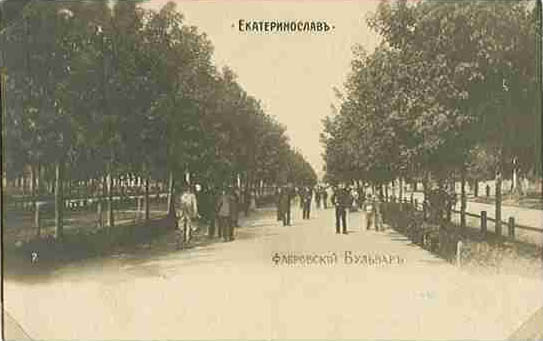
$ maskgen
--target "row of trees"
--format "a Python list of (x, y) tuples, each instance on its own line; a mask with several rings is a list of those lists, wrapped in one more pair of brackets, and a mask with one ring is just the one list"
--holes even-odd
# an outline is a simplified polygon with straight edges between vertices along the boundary
[(170, 199), (175, 187), (190, 173), (192, 180), (210, 187), (236, 184), (240, 178), (244, 192), (248, 193), (255, 185), (268, 184), (316, 182), (316, 175), (304, 158), (289, 146), (284, 127), (264, 112), (259, 101), (246, 93), (236, 80), (235, 74), (226, 67), (219, 71), (212, 62), (213, 47), (205, 35), (187, 24), (171, 2), (158, 11), (145, 10), (132, 1), (117, 1), (113, 4), (103, 1), (88, 2), (29, 0), (7, 0), (2, 2), (1, 43), (2, 63), (6, 68), (6, 152), (3, 178), (8, 182), (24, 175), (26, 169), (30, 169), (32, 182), (53, 182), (57, 211), (56, 219), (57, 235), (62, 236), (63, 182), (85, 183), (97, 197), (107, 197), (110, 226), (114, 224), (112, 202), (114, 179), (126, 174), (143, 178), (147, 198), (150, 181), (168, 183)]
[(361, 180), (380, 185), (397, 179), (422, 183), (427, 191), (433, 182), (443, 189), (454, 180), (462, 181), (462, 208), (466, 209), (464, 184), (468, 180), (476, 181), (496, 177), (496, 195), (499, 201), (502, 173), (511, 173), (513, 167), (520, 168), (525, 176), (541, 177), (541, 88), (540, 79), (541, 13), (540, 2), (527, 1), (413, 2), (401, 0), (394, 2), (383, 2), (367, 22), (381, 37), (383, 42), (370, 54), (359, 46), (355, 48), (351, 72), (345, 86), (345, 93), (340, 95), (341, 104), (334, 115), (325, 119), (321, 138), (325, 148), (326, 177), (331, 181)]

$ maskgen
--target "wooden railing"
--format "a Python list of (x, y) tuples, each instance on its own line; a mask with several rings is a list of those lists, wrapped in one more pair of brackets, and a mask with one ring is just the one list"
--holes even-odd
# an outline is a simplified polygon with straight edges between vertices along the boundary
[[(516, 229), (526, 230), (536, 232), (543, 233), (543, 228), (534, 227), (516, 223), (514, 217), (509, 217), (508, 221), (502, 221), (502, 223), (508, 227), (508, 237), (514, 238)], [(490, 221), (495, 223), (497, 219), (488, 216), (486, 211), (481, 211), (480, 214), (469, 212), (465, 212), (465, 215), (471, 217), (480, 219), (480, 228), (483, 233), (487, 233), (487, 222)], [(415, 209), (423, 211), (426, 209), (424, 203), (419, 204), (416, 198), (412, 201), (404, 199), (399, 202), (404, 203), (409, 203), (413, 205)], [(461, 210), (451, 209), (451, 212), (454, 213), (461, 214)]]

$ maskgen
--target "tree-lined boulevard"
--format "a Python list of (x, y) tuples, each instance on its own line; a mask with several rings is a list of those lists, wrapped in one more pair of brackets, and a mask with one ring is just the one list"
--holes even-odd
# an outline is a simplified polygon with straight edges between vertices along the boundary
[(418, 3), (396, 1), (381, 3), (376, 12), (368, 18), (368, 23), (382, 38), (381, 44), (373, 51), (366, 51), (363, 46), (356, 46), (350, 72), (342, 92), (338, 91), (339, 106), (334, 114), (326, 118), (321, 139), (325, 149), (326, 175), (329, 182), (345, 182), (375, 186), (383, 193), (383, 187), (394, 181), (401, 183), (421, 183), (426, 195), (425, 200), (428, 204), (447, 206), (429, 199), (433, 190), (455, 193), (454, 182), (461, 182), (459, 202), (464, 213), (466, 208), (466, 185), (469, 181), (476, 189), (481, 181), (495, 178), (495, 216), (501, 222), (502, 181), (511, 178), (513, 195), (522, 195), (521, 178), (536, 184), (536, 192), (541, 194), (541, 1), (496, 2), (472, 1), (468, 3), (423, 1)]
[[(0, 37), (2, 81), (2, 258), (5, 338), (62, 339), (469, 339), (542, 338), (543, 312), (543, 218), (541, 146), (541, 1), (510, 1), (502, 2), (382, 1), (363, 21), (380, 39), (375, 50), (356, 44), (344, 87), (334, 88), (338, 102), (324, 120), (320, 137), (324, 164), (322, 179), (293, 142), (300, 141), (273, 115), (266, 93), (251, 95), (231, 67), (216, 65), (212, 40), (198, 27), (190, 25), (173, 1), (162, 6), (144, 6), (135, 1), (0, 0)], [(291, 113), (316, 121), (316, 112)], [(336, 22), (333, 30), (325, 34), (340, 34), (343, 28)], [(259, 32), (235, 32), (248, 39)], [(254, 72), (265, 81), (266, 73), (256, 68)]]
[[(219, 71), (212, 61), (213, 47), (205, 34), (186, 24), (172, 2), (157, 11), (144, 9), (129, 1), (108, 2), (34, 1), (7, 0), (2, 2), (2, 62), (5, 82), (3, 138), (8, 152), (3, 156), (3, 181), (7, 207), (21, 197), (34, 203), (44, 196), (55, 200), (55, 239), (62, 240), (65, 202), (74, 195), (95, 198), (96, 215), (106, 217), (103, 227), (115, 226), (115, 197), (130, 191), (145, 194), (145, 208), (151, 191), (169, 192), (169, 213), (173, 211), (173, 198), (185, 182), (202, 185), (202, 194), (212, 198), (223, 187), (235, 187), (242, 192), (240, 200), (245, 207), (262, 187), (292, 183), (315, 183), (316, 174), (301, 154), (290, 146), (284, 127), (264, 111), (259, 101), (245, 92), (236, 80), (234, 72), (226, 67)], [(201, 215), (209, 218), (209, 209)], [(37, 238), (41, 231), (36, 225)]]
[[(521, 278), (513, 274), (528, 263), (504, 264), (500, 274), (480, 267), (459, 268), (412, 244), (400, 234), (391, 230), (379, 232), (359, 228), (365, 219), (362, 212), (349, 214), (349, 235), (335, 234), (333, 223), (333, 209), (314, 210), (312, 220), (301, 220), (301, 209), (293, 207), (293, 227), (283, 227), (276, 221), (274, 210), (264, 209), (242, 221), (235, 243), (220, 243), (194, 248), (182, 253), (174, 251), (173, 240), (167, 235), (149, 248), (98, 259), (75, 263), (41, 275), (36, 274), (24, 280), (7, 280), (5, 290), (6, 306), (30, 337), (41, 339), (291, 339), (299, 338), (324, 339), (372, 339), (376, 338), (401, 339), (505, 339), (536, 311), (543, 301), (541, 268), (534, 264), (523, 269)], [(333, 265), (275, 265), (273, 258), (275, 254), (320, 255), (337, 254), (337, 263)], [(345, 250), (360, 255), (379, 254), (402, 257), (404, 263), (376, 266), (345, 263)], [(66, 307), (78, 306), (77, 311)]]

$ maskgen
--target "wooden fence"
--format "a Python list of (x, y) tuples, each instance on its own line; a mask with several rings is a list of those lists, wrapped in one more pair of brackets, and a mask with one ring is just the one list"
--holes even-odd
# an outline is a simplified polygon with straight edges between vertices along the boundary
[[(508, 227), (508, 237), (514, 239), (516, 229), (518, 229), (541, 233), (543, 233), (543, 228), (540, 228), (532, 226), (523, 225), (516, 222), (514, 217), (509, 217), (508, 221), (501, 221), (501, 223)], [(496, 219), (488, 216), (486, 211), (481, 211), (479, 215), (471, 212), (465, 212), (465, 215), (471, 217), (480, 219), (480, 228), (481, 232), (486, 233), (488, 221), (496, 223)], [(426, 203), (419, 204), (417, 199), (412, 200), (408, 200), (405, 197), (400, 203), (409, 203), (413, 205), (416, 210), (426, 211)], [(451, 212), (453, 213), (462, 214), (461, 210), (452, 209)], [(496, 234), (501, 235), (499, 229)]]

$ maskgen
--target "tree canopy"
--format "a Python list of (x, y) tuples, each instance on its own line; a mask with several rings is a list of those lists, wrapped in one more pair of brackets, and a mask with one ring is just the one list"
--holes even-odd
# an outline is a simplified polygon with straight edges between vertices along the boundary
[(326, 176), (339, 181), (364, 180), (379, 184), (398, 178), (422, 179), (431, 174), (438, 182), (450, 177), (452, 172), (466, 168), (481, 171), (480, 176), (489, 176), (496, 167), (510, 169), (513, 158), (517, 158), (525, 174), (541, 175), (541, 89), (538, 77), (541, 67), (537, 49), (541, 40), (540, 24), (535, 3), (527, 1), (505, 2), (474, 1), (466, 2), (442, 2), (430, 1), (410, 2), (401, 0), (393, 2), (382, 2), (375, 13), (368, 18), (368, 25), (383, 38), (380, 45), (370, 53), (357, 45), (354, 50), (351, 72), (346, 82), (337, 113), (326, 118), (321, 139), (325, 148)]
[[(158, 11), (142, 9), (133, 1), (117, 1), (112, 8), (105, 2), (37, 1), (7, 1), (2, 4), (2, 48), (7, 74), (7, 177), (11, 178), (20, 175), (25, 165), (39, 163), (44, 166), (59, 161), (65, 162), (75, 178), (85, 179), (98, 177), (105, 173), (136, 173), (162, 179), (171, 171), (181, 178), (186, 171), (196, 174), (199, 179), (216, 183), (228, 183), (239, 174), (253, 181), (278, 182), (282, 169), (309, 167), (304, 159), (289, 146), (284, 127), (264, 112), (259, 101), (245, 92), (231, 69), (218, 70), (212, 62), (213, 47), (206, 35), (187, 23), (171, 2)], [(311, 172), (299, 172), (295, 181), (306, 181)]]

